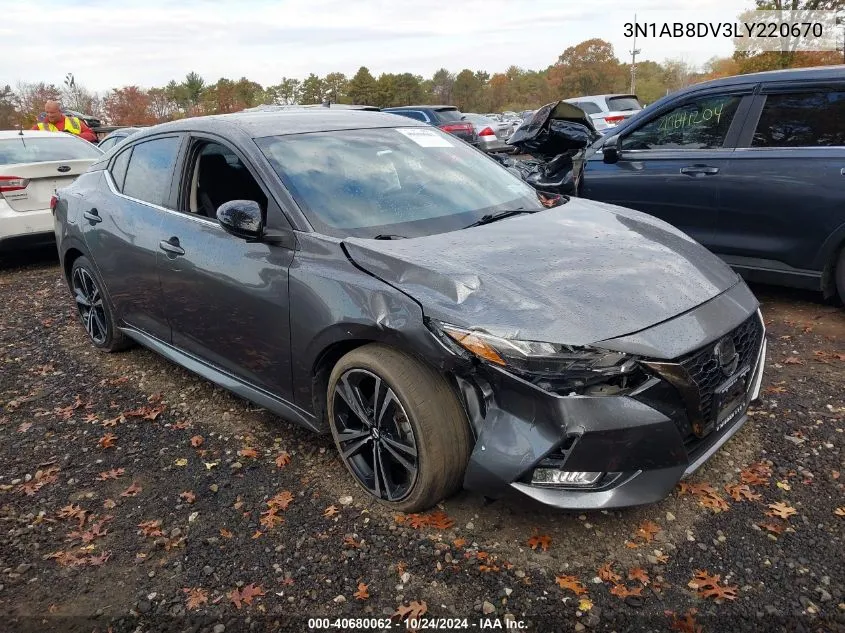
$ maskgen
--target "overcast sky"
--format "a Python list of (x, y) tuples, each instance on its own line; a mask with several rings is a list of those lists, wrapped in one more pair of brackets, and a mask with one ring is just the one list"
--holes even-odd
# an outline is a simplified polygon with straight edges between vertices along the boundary
[[(404, 0), (250, 0), (230, 1), (196, 0), (38, 0), (4, 0), (0, 20), (0, 84), (42, 80), (59, 84), (69, 71), (88, 89), (104, 90), (125, 85), (156, 86), (195, 70), (210, 83), (222, 76), (235, 79), (245, 76), (264, 85), (277, 83), (282, 76), (295, 77), (339, 71), (351, 76), (363, 64), (374, 74), (407, 71), (429, 77), (437, 68), (501, 71), (513, 64), (530, 69), (542, 69), (553, 63), (565, 48), (592, 37), (611, 41), (619, 58), (628, 61), (632, 42), (623, 36), (623, 24), (637, 11), (639, 21), (683, 17), (675, 8), (685, 5), (677, 0), (586, 0), (578, 3), (559, 0), (510, 1), (506, 0), (428, 0), (423, 3)], [(681, 58), (698, 65), (715, 55), (732, 54), (731, 40), (684, 40), (637, 40), (642, 59)], [(706, 8), (711, 19), (733, 22), (739, 12), (752, 6), (751, 0), (709, 0)]]

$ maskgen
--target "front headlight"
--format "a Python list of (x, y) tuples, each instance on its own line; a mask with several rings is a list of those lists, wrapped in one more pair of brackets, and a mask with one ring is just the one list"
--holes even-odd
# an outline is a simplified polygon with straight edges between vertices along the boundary
[(590, 347), (578, 347), (545, 342), (501, 338), (482, 332), (470, 330), (444, 323), (432, 323), (434, 327), (460, 346), (478, 357), (504, 368), (549, 391), (571, 391), (582, 393), (590, 387), (603, 386), (615, 387), (614, 392), (630, 386), (630, 378), (641, 371), (635, 357), (622, 353)]

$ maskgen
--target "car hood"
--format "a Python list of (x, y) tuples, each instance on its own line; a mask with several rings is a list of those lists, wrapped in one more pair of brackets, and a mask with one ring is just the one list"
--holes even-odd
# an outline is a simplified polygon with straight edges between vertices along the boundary
[(686, 235), (666, 223), (639, 212), (593, 201), (573, 198), (561, 206), (528, 215), (516, 216), (484, 226), (424, 237), (387, 241), (353, 238), (343, 240), (348, 256), (360, 267), (416, 299), (428, 317), (504, 337), (583, 345), (636, 332), (685, 312), (709, 300), (736, 284), (739, 278), (728, 266)]

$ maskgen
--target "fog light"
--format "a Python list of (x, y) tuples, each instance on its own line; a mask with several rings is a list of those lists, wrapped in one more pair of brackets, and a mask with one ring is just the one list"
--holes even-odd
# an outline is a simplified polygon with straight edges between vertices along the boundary
[(604, 473), (598, 472), (564, 471), (558, 469), (544, 468), (538, 468), (533, 471), (532, 484), (561, 485), (584, 486), (592, 485), (599, 480)]

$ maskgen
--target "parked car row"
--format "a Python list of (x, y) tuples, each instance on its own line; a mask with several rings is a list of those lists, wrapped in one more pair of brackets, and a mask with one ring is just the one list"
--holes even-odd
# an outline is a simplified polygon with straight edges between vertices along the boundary
[(614, 128), (641, 110), (642, 106), (636, 95), (626, 94), (604, 94), (565, 99), (563, 100), (578, 107), (588, 115), (597, 131), (604, 133)]

